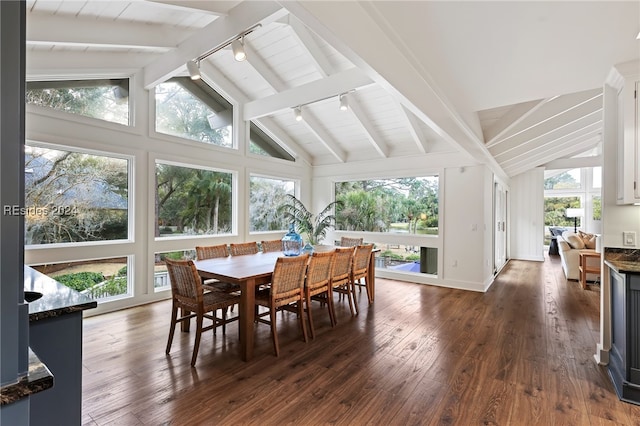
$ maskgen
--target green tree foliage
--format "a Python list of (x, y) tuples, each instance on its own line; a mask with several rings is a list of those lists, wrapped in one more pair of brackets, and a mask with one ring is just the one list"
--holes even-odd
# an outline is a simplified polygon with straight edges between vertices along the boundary
[(177, 82), (169, 82), (156, 85), (156, 131), (180, 137), (227, 147), (231, 146), (231, 122), (228, 126), (212, 129), (209, 123), (208, 116), (217, 114), (207, 104), (187, 90)]
[(544, 190), (557, 189), (575, 189), (580, 187), (580, 183), (568, 172), (565, 172), (558, 175), (545, 179), (544, 184)]
[(232, 225), (232, 175), (228, 173), (163, 164), (156, 164), (156, 171), (156, 235), (166, 234), (165, 229), (176, 229), (178, 233), (201, 234), (214, 234), (230, 232)]
[(27, 209), (25, 217), (25, 244), (38, 244), (126, 239), (127, 235), (127, 205), (128, 191), (127, 160), (74, 152), (62, 151), (33, 147), (26, 147), (25, 162), (25, 205)]
[(113, 95), (114, 86), (110, 85), (105, 85), (93, 87), (62, 87), (40, 88), (29, 88), (29, 84), (26, 93), (26, 102), (30, 104), (51, 108), (69, 113), (81, 115), (113, 122), (126, 125), (128, 124), (128, 102), (119, 102), (117, 98)]
[(257, 177), (252, 177), (250, 181), (250, 209), (249, 216), (251, 232), (258, 231), (270, 231), (287, 229), (288, 223), (281, 213), (279, 213), (277, 207), (283, 204), (287, 201), (287, 194), (293, 195), (293, 187), (287, 181)]
[(336, 199), (341, 205), (336, 211), (337, 222), (336, 227), (341, 230), (382, 232), (388, 231), (398, 224), (403, 224), (409, 233), (416, 233), (420, 230), (437, 232), (438, 220), (438, 178), (399, 178), (397, 179), (371, 180), (352, 182), (340, 182), (336, 184)]
[[(574, 218), (566, 218), (566, 208), (580, 208), (580, 197), (545, 197), (545, 226), (574, 226)], [(578, 226), (580, 219), (578, 217)]]

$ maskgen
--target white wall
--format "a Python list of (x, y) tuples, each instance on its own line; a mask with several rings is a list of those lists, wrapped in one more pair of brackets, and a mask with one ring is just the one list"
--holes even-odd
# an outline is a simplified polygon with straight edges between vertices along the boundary
[(510, 219), (510, 259), (544, 261), (544, 175), (544, 168), (537, 168), (511, 178)]

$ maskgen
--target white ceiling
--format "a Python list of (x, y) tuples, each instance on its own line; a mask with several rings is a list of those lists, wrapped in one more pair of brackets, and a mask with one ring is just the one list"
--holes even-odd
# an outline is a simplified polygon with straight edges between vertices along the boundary
[[(574, 157), (597, 147), (602, 129), (602, 84), (613, 65), (640, 59), (640, 2), (600, 1), (534, 2), (474, 1), (275, 2), (165, 0), (161, 1), (27, 0), (27, 79), (137, 75), (148, 89), (174, 75), (186, 75), (185, 63), (258, 23), (263, 24), (246, 37), (248, 61), (236, 62), (227, 48), (204, 59), (201, 69), (206, 82), (244, 106), (244, 119), (252, 119), (290, 151), (313, 166), (408, 156), (423, 156), (458, 151), (469, 161), (486, 164), (501, 177), (513, 176), (556, 159)], [(339, 111), (338, 94), (349, 92), (349, 111)], [(295, 122), (292, 108), (303, 103), (303, 122)]]

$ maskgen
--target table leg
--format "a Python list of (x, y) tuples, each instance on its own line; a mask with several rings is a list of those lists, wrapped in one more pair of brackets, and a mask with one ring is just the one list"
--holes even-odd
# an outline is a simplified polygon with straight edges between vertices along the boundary
[(251, 279), (246, 282), (241, 284), (241, 296), (239, 310), (240, 357), (244, 361), (248, 361), (253, 358), (254, 341), (255, 285), (255, 279)]
[(369, 261), (369, 264), (367, 272), (367, 277), (366, 282), (368, 287), (369, 305), (373, 303), (375, 295), (375, 254), (371, 253)]

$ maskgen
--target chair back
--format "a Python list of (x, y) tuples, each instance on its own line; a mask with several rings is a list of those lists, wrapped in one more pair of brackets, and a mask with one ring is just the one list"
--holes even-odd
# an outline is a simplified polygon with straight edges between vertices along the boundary
[(219, 244), (221, 245), (207, 246), (196, 246), (196, 251), (197, 259), (200, 260), (215, 258), (226, 257), (229, 255), (227, 245), (225, 244)]
[(368, 244), (366, 245), (358, 245), (355, 250), (353, 261), (352, 270), (352, 276), (356, 279), (365, 275), (366, 275), (368, 269), (370, 257), (373, 249), (373, 244)]
[(273, 306), (282, 306), (301, 299), (304, 286), (306, 272), (309, 255), (305, 254), (293, 257), (278, 257), (273, 272), (270, 292)]
[(332, 267), (335, 256), (335, 251), (322, 252), (314, 252), (309, 259), (305, 285), (312, 293), (316, 290), (321, 289), (328, 289), (331, 278)]
[(331, 274), (332, 284), (334, 287), (345, 284), (350, 280), (350, 275), (355, 247), (336, 247), (334, 254), (334, 259)]
[(261, 241), (262, 251), (265, 252), (282, 252), (283, 250), (283, 246), (282, 241), (283, 240), (280, 239), (276, 240)]
[(341, 237), (340, 242), (340, 246), (345, 247), (349, 247), (361, 245), (363, 244), (363, 238), (359, 238)]
[(203, 292), (202, 283), (193, 261), (189, 260), (177, 260), (165, 259), (165, 261), (169, 275), (173, 297), (179, 301), (184, 303), (191, 304), (196, 303), (201, 304), (203, 301)]
[(246, 243), (234, 243), (230, 244), (230, 251), (232, 256), (254, 254), (258, 253), (258, 246), (257, 242), (248, 242)]

